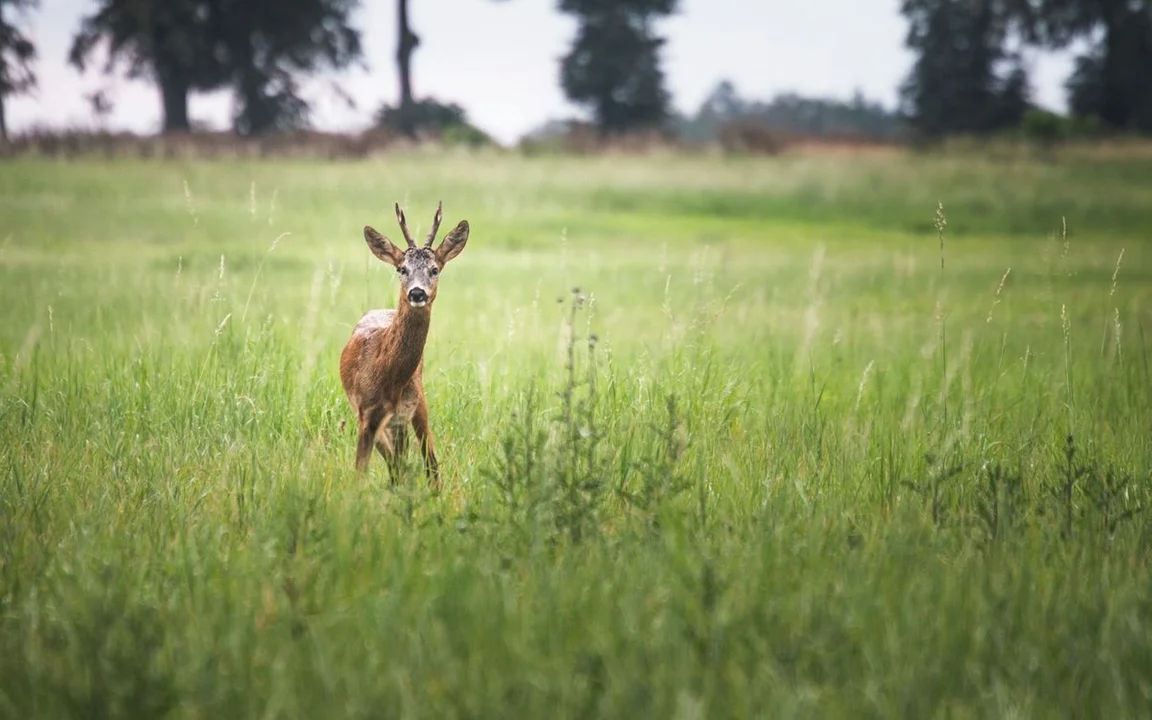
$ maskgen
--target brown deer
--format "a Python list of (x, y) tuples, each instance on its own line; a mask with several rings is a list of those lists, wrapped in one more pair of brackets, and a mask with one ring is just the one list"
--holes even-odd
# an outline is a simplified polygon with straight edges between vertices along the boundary
[(341, 353), (340, 372), (344, 389), (358, 420), (359, 432), (355, 466), (362, 471), (367, 468), (373, 444), (387, 462), (393, 483), (398, 479), (399, 461), (407, 447), (407, 423), (411, 423), (420, 444), (427, 476), (434, 486), (439, 486), (439, 472), (429, 425), (429, 414), (422, 382), (423, 353), (427, 337), (441, 269), (464, 249), (469, 235), (469, 223), (463, 219), (433, 251), (432, 246), (442, 218), (442, 203), (438, 205), (431, 229), (423, 246), (418, 247), (409, 232), (404, 214), (397, 202), (395, 208), (399, 226), (407, 243), (407, 249), (403, 251), (370, 226), (364, 228), (365, 240), (374, 256), (396, 267), (401, 286), (397, 309), (373, 309), (364, 314)]

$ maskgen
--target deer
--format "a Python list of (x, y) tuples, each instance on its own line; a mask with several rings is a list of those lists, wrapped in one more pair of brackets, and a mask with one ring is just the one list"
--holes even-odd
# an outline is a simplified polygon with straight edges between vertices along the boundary
[(463, 251), (469, 236), (469, 223), (464, 219), (445, 236), (436, 248), (432, 249), (443, 215), (443, 209), (440, 201), (426, 242), (420, 247), (414, 241), (399, 203), (395, 204), (396, 218), (407, 245), (404, 251), (369, 225), (362, 230), (368, 247), (378, 259), (395, 267), (400, 283), (400, 294), (396, 309), (371, 309), (363, 315), (341, 353), (340, 374), (345, 393), (359, 424), (355, 466), (360, 473), (367, 470), (374, 445), (386, 462), (393, 485), (398, 481), (401, 461), (407, 449), (407, 424), (411, 424), (423, 456), (426, 476), (434, 488), (439, 488), (440, 474), (435, 453), (422, 377), (424, 351), (430, 327), (432, 307), (436, 298), (440, 274), (444, 266)]

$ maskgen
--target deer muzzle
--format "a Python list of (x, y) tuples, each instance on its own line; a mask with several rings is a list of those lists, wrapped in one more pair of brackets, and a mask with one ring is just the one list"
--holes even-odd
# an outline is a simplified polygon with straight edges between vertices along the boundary
[(408, 301), (411, 306), (415, 308), (419, 308), (425, 306), (428, 301), (428, 294), (424, 289), (417, 287), (410, 289), (407, 295)]

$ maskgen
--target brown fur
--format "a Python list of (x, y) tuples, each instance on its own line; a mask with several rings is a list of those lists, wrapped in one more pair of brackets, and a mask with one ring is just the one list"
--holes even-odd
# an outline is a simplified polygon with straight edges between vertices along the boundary
[[(402, 251), (374, 229), (365, 227), (365, 241), (377, 257), (395, 266), (401, 276), (401, 292), (396, 310), (373, 310), (364, 315), (341, 354), (340, 375), (346, 394), (358, 420), (357, 469), (366, 470), (373, 444), (388, 463), (394, 481), (399, 475), (399, 461), (407, 447), (407, 426), (410, 422), (421, 447), (427, 474), (434, 485), (439, 486), (439, 473), (422, 381), (423, 352), (430, 327), (432, 306), (436, 296), (440, 268), (461, 252), (468, 238), (469, 226), (465, 220), (447, 235), (435, 251), (430, 250), (441, 215), (439, 208), (425, 247), (417, 248), (409, 233), (403, 214), (397, 205), (397, 216), (408, 245), (408, 251)], [(421, 291), (427, 298), (423, 303), (411, 301), (414, 293), (418, 302)]]

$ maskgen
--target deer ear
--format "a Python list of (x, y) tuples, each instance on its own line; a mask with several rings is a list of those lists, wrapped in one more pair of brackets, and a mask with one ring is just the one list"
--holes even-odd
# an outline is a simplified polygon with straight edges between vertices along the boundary
[(436, 259), (443, 265), (457, 256), (464, 248), (467, 242), (469, 235), (469, 225), (466, 220), (462, 220), (453, 230), (446, 235), (435, 251)]
[(395, 266), (402, 264), (404, 259), (404, 253), (381, 234), (370, 226), (364, 226), (364, 237), (367, 244), (374, 255), (381, 260)]

